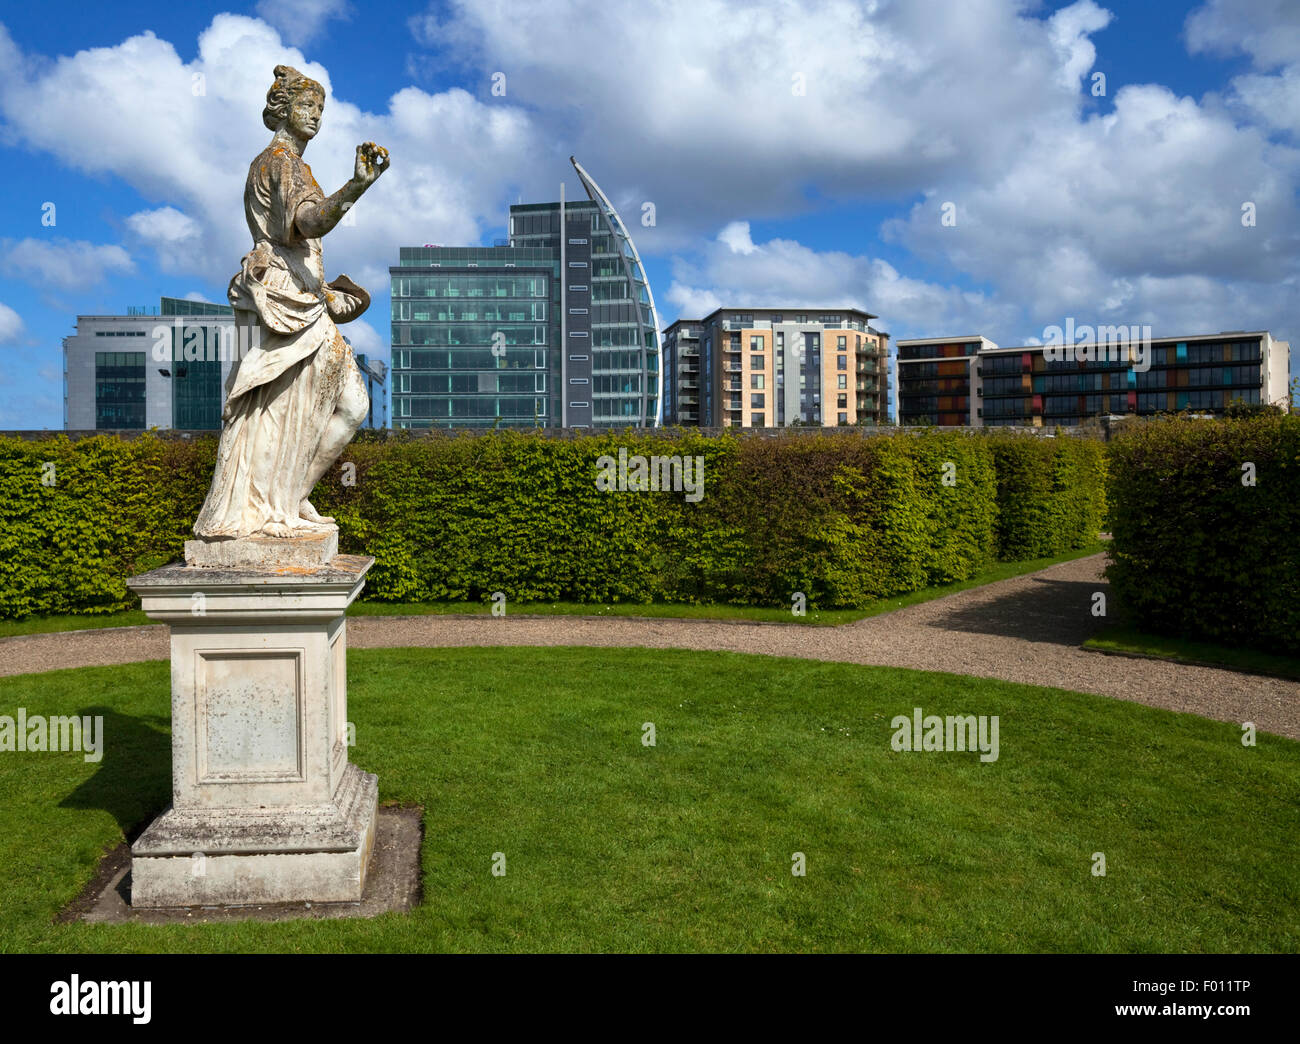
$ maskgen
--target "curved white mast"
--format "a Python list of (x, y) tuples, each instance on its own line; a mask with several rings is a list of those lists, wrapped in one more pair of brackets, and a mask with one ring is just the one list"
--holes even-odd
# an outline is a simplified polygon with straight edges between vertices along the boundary
[[(655, 414), (652, 427), (662, 426), (663, 397), (665, 376), (663, 372), (660, 339), (659, 321), (648, 276), (633, 241), (616, 209), (583, 167), (571, 155), (570, 159), (590, 198), (602, 208), (614, 234), (626, 242), (647, 293), (654, 344), (653, 352), (658, 363), (656, 373), (657, 385)], [(646, 421), (647, 380), (649, 373), (647, 365), (648, 350), (645, 346), (644, 324), (640, 316), (640, 303), (638, 300), (636, 313), (639, 332), (643, 334), (640, 345), (643, 375), (641, 413), (642, 423)], [(628, 263), (625, 253), (620, 249), (625, 271), (633, 288), (637, 281), (628, 269)]]

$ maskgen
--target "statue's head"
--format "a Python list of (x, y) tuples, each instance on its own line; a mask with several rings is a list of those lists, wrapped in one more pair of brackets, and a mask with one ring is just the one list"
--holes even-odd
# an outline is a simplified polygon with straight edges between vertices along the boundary
[(313, 137), (317, 132), (324, 104), (325, 93), (321, 84), (289, 66), (277, 65), (274, 70), (275, 81), (267, 93), (267, 103), (263, 113), (264, 124), (274, 132), (286, 127), (297, 137), (305, 141)]

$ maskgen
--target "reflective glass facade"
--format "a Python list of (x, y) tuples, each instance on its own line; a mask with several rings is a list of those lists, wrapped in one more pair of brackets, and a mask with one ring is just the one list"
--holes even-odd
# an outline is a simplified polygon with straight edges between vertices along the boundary
[(590, 199), (511, 206), (508, 239), (493, 247), (402, 247), (392, 277), (392, 420), (394, 427), (651, 427), (661, 422), (658, 319), (639, 257), (617, 212), (578, 164), (573, 163)]
[(394, 428), (459, 427), (550, 427), (557, 413), (558, 339), (552, 328), (558, 298), (557, 263), (548, 249), (500, 247), (483, 248), (405, 247), (399, 251), (399, 265), (391, 268), (392, 349), (390, 378)]
[(96, 351), (95, 356), (95, 425), (97, 429), (145, 428), (145, 352)]

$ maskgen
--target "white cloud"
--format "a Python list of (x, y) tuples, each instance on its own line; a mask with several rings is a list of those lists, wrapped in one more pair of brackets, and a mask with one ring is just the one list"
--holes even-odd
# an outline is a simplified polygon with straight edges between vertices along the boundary
[(16, 311), (4, 303), (0, 303), (0, 344), (7, 344), (12, 343), (20, 337), (24, 329), (24, 324), (22, 319)]
[[(955, 0), (923, 4), (795, 0), (776, 5), (755, 5), (734, 0), (674, 0), (638, 7), (588, 0), (525, 7), (505, 0), (453, 0), (447, 14), (431, 13), (414, 20), (415, 39), (464, 61), (467, 78), (486, 84), (494, 71), (506, 73), (509, 99), (529, 107), (533, 119), (593, 171), (619, 207), (655, 201), (658, 224), (636, 234), (642, 252), (676, 248), (732, 217), (788, 216), (806, 209), (809, 182), (828, 198), (898, 198), (953, 174), (994, 177), (1008, 156), (1024, 149), (1037, 126), (1075, 118), (1082, 103), (1078, 80), (1094, 57), (1087, 34), (1105, 25), (1110, 16), (1088, 0), (1064, 9), (1047, 21), (1021, 15), (1025, 5), (1009, 0)], [(610, 56), (609, 75), (592, 75), (592, 55)]]
[(1249, 54), (1257, 66), (1265, 69), (1293, 63), (1300, 59), (1300, 12), (1293, 0), (1209, 0), (1187, 17), (1184, 30), (1188, 48), (1193, 54), (1204, 53), (1225, 56)]
[(164, 272), (192, 270), (195, 255), (202, 252), (202, 225), (173, 207), (166, 206), (156, 209), (137, 212), (126, 218), (126, 225), (134, 236), (155, 250)]
[(372, 325), (364, 319), (357, 319), (341, 326), (340, 331), (351, 343), (355, 353), (368, 355), (372, 358), (387, 356), (387, 341), (381, 337)]
[[(383, 293), (398, 245), (415, 242), (477, 243), (483, 226), (500, 226), (513, 172), (541, 149), (527, 117), (515, 105), (488, 105), (457, 88), (433, 95), (410, 86), (391, 97), (387, 113), (369, 114), (334, 95), (327, 70), (283, 43), (275, 29), (256, 19), (222, 13), (200, 34), (195, 59), (183, 62), (172, 44), (146, 32), (114, 46), (82, 51), (51, 64), (24, 56), (0, 25), (0, 112), (12, 136), (81, 170), (115, 175), (161, 206), (128, 217), (129, 232), (157, 250), (164, 269), (194, 274), (224, 286), (252, 245), (241, 202), (248, 165), (271, 139), (260, 118), (275, 64), (288, 63), (323, 83), (328, 94), (322, 126), (306, 156), (325, 192), (332, 192), (351, 176), (357, 143), (371, 139), (389, 147), (393, 166), (355, 207), (355, 225), (337, 227), (324, 243), (328, 275), (346, 269), (374, 292)], [(187, 249), (198, 237), (203, 249)]]
[[(776, 238), (759, 244), (752, 243), (747, 222), (728, 225), (707, 245), (698, 263), (677, 257), (673, 263), (673, 281), (665, 297), (685, 318), (702, 318), (717, 308), (753, 306), (776, 307), (838, 308), (857, 307), (882, 317), (880, 324), (894, 336), (923, 336), (936, 329), (971, 333), (1001, 313), (1008, 321), (1016, 310), (990, 301), (982, 294), (907, 277), (883, 259), (832, 251), (817, 251), (793, 240)], [(750, 248), (743, 251), (734, 247), (738, 237)]]
[[(924, 257), (1001, 288), (1000, 296), (1023, 302), (1030, 330), (1081, 313), (1113, 321), (1151, 321), (1158, 332), (1179, 333), (1193, 330), (1291, 325), (1294, 306), (1285, 289), (1300, 276), (1300, 219), (1294, 188), (1300, 169), (1300, 152), (1274, 143), (1258, 127), (1238, 126), (1228, 115), (1154, 85), (1122, 87), (1110, 113), (1039, 129), (1030, 149), (1008, 158), (998, 179), (965, 179), (927, 193), (905, 218), (886, 222), (884, 234)], [(945, 228), (939, 219), (942, 201), (959, 201), (958, 226)], [(1256, 226), (1242, 226), (1242, 203), (1255, 204)]]
[[(1107, 321), (1150, 321), (1159, 331), (1269, 326), (1292, 340), (1300, 271), (1299, 152), (1284, 135), (1298, 132), (1295, 4), (1211, 0), (1187, 20), (1187, 42), (1197, 54), (1250, 54), (1254, 68), (1218, 96), (1180, 97), (1160, 85), (1131, 83), (1104, 100), (1090, 98), (1087, 79), (1112, 16), (1093, 0), (1082, 0), (1049, 15), (1021, 0), (936, 0), (928, 4), (802, 0), (759, 6), (736, 0), (668, 0), (640, 7), (588, 0), (526, 6), (506, 0), (453, 0), (411, 22), (428, 64), (458, 63), (465, 90), (401, 89), (375, 114), (335, 97), (327, 74), (263, 21), (223, 13), (203, 32), (191, 61), (150, 33), (50, 62), (21, 52), (0, 25), (0, 114), (11, 137), (81, 170), (120, 177), (150, 201), (125, 227), (167, 267), (224, 285), (251, 244), (241, 208), (246, 167), (269, 137), (259, 120), (273, 65), (287, 62), (320, 80), (329, 92), (322, 130), (307, 156), (327, 192), (347, 179), (356, 142), (373, 139), (389, 147), (394, 165), (355, 208), (355, 225), (335, 229), (325, 243), (327, 273), (346, 271), (380, 297), (401, 243), (473, 243), (502, 226), (509, 201), (555, 199), (569, 153), (577, 155), (630, 218), (653, 200), (658, 224), (632, 230), (643, 255), (676, 253), (670, 290), (656, 295), (696, 316), (725, 303), (856, 304), (878, 314), (894, 336), (984, 332), (1007, 344), (1085, 311)], [(899, 209), (882, 232), (930, 266), (923, 281), (906, 257), (815, 251), (793, 240), (754, 241), (750, 223), (865, 201)], [(958, 227), (940, 225), (939, 204), (957, 203)], [(1256, 227), (1241, 226), (1241, 203), (1257, 207)], [(507, 75), (506, 97), (488, 92), (496, 71)], [(264, 8), (265, 17), (287, 26), (283, 12)]]
[(1220, 56), (1249, 55), (1256, 71), (1234, 77), (1226, 91), (1208, 96), (1211, 104), (1221, 104), (1239, 120), (1258, 124), (1300, 140), (1300, 10), (1289, 0), (1233, 0), (1231, 4), (1212, 0), (1189, 15), (1184, 28), (1189, 51)]
[(1111, 13), (1099, 7), (1091, 0), (1082, 0), (1058, 11), (1048, 21), (1048, 33), (1059, 57), (1060, 65), (1057, 71), (1057, 83), (1067, 90), (1076, 90), (1082, 76), (1092, 68), (1096, 57), (1096, 48), (1088, 36), (1105, 28), (1111, 20)]
[(348, 17), (350, 12), (346, 0), (258, 0), (256, 9), (259, 16), (277, 28), (290, 43), (303, 45), (317, 38), (325, 29), (331, 19)]
[(730, 223), (722, 229), (718, 236), (718, 241), (728, 246), (733, 253), (748, 254), (754, 253), (758, 249), (752, 241), (749, 223), (737, 221)]
[(78, 290), (94, 285), (110, 274), (134, 272), (134, 265), (128, 253), (120, 246), (94, 244), (86, 241), (61, 239), (36, 239), (28, 237), (18, 241), (8, 239), (0, 240), (0, 272), (44, 289)]

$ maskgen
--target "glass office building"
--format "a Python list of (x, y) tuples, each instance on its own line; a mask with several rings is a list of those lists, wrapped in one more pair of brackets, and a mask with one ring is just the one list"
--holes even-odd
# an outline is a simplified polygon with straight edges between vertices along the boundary
[(553, 346), (552, 319), (556, 305), (553, 289), (557, 264), (548, 249), (505, 247), (425, 247), (400, 247), (399, 265), (390, 268), (392, 291), (392, 349), (391, 390), (394, 428), (548, 426), (557, 414), (556, 384), (560, 368)]
[(229, 305), (162, 297), (157, 307), (129, 307), (125, 316), (77, 316), (76, 333), (64, 339), (64, 428), (70, 430), (140, 430), (153, 427), (161, 429), (219, 430), (225, 390), (224, 381), (233, 363), (233, 311)]
[(394, 427), (650, 427), (661, 423), (658, 320), (641, 261), (619, 215), (579, 164), (573, 162), (589, 199), (511, 206), (509, 240), (492, 247), (403, 247), (392, 275), (392, 399)]

